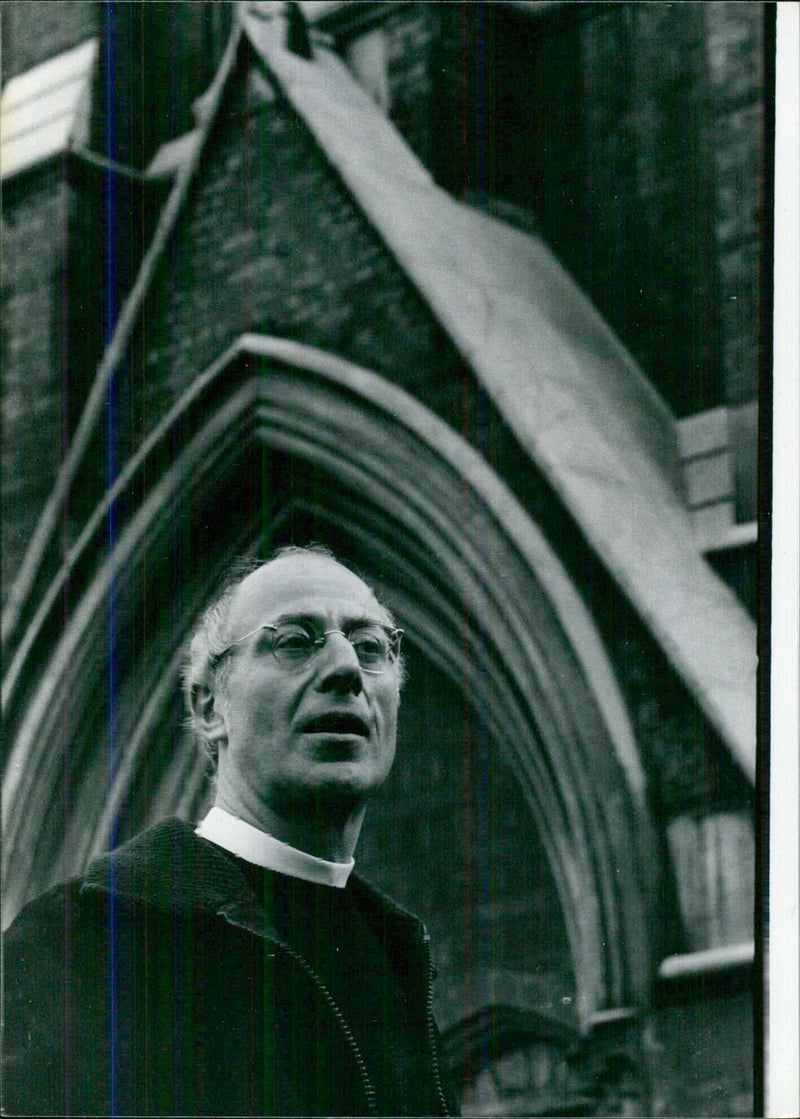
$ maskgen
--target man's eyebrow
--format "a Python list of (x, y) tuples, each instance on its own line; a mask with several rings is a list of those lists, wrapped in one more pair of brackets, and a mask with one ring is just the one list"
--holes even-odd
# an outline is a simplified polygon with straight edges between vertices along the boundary
[[(307, 624), (313, 627), (325, 625), (325, 616), (322, 612), (317, 614), (310, 612), (288, 612), (277, 617), (270, 625), (277, 625), (291, 623)], [(366, 610), (362, 613), (354, 614), (344, 617), (340, 622), (345, 628), (361, 624), (376, 624), (391, 629), (395, 627), (370, 614)]]
[(322, 618), (322, 615), (304, 612), (290, 612), (279, 615), (271, 624), (280, 624), (292, 622), (304, 622), (312, 625), (319, 622)]

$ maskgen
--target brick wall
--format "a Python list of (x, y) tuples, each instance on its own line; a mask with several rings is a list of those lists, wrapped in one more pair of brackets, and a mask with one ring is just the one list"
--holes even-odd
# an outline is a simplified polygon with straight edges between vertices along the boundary
[(4, 586), (16, 570), (57, 471), (63, 451), (62, 434), (64, 315), (62, 283), (68, 214), (68, 195), (62, 183), (60, 165), (48, 164), (5, 185), (2, 231), (3, 290), (2, 313), (3, 390), (2, 406), (3, 466), (2, 478), (3, 524), (2, 570)]
[[(77, 424), (106, 342), (133, 281), (145, 243), (152, 231), (155, 208), (163, 196), (160, 189), (103, 172), (75, 156), (62, 155), (4, 184), (2, 345), (4, 357), (3, 421), (3, 581), (6, 589), (16, 572)], [(60, 548), (67, 547), (106, 486), (108, 465), (103, 447), (96, 447), (93, 462), (73, 496), (61, 524)]]
[(772, 16), (761, 3), (740, 4), (730, 2), (704, 5), (710, 77), (715, 114), (714, 149), (716, 180), (716, 233), (719, 257), (719, 291), (726, 401), (729, 407), (730, 438), (736, 484), (737, 518), (741, 523), (758, 518), (758, 412), (759, 378), (770, 374), (766, 361), (770, 316), (765, 301), (765, 254), (760, 240), (770, 228), (769, 199), (766, 194), (770, 157), (765, 148), (765, 119), (771, 93), (765, 86), (766, 23)]
[(759, 3), (724, 3), (703, 5), (707, 42), (708, 66), (714, 110), (714, 152), (716, 179), (716, 202), (715, 221), (720, 273), (720, 305), (724, 344), (723, 352), (727, 404), (738, 405), (758, 396), (761, 256), (759, 243), (764, 217), (764, 6)]
[(720, 356), (715, 234), (714, 169), (711, 141), (713, 120), (709, 100), (702, 23), (704, 5), (603, 5), (590, 15), (583, 28), (588, 261), (584, 282), (607, 317), (678, 415), (685, 415), (723, 402), (724, 392)]
[[(450, 386), (460, 386), (460, 369), (454, 351), (413, 289), (395, 266), (295, 116), (281, 103), (248, 109), (246, 88), (234, 91), (216, 127), (204, 164), (159, 280), (166, 304), (148, 318), (147, 335), (138, 335), (146, 369), (143, 408), (154, 417), (242, 331), (253, 330), (289, 337), (329, 350), (383, 372), (412, 391), (446, 397)], [(430, 378), (434, 367), (440, 371), (441, 383)]]
[(100, 33), (101, 5), (90, 0), (6, 0), (0, 10), (0, 24), (2, 28), (3, 82)]
[(759, 350), (759, 232), (763, 154), (763, 4), (720, 3), (701, 5), (562, 5), (536, 19), (505, 6), (420, 4), (394, 11), (383, 20), (393, 122), (447, 190), (538, 228), (599, 306), (679, 417), (724, 403), (738, 404), (756, 397)]
[(438, 5), (416, 4), (408, 11), (400, 11), (389, 17), (383, 24), (387, 47), (387, 66), (390, 97), (390, 117), (411, 147), (426, 166), (435, 166), (438, 140), (435, 128), (430, 127), (438, 115), (436, 101), (438, 90), (437, 64), (439, 60), (440, 16)]

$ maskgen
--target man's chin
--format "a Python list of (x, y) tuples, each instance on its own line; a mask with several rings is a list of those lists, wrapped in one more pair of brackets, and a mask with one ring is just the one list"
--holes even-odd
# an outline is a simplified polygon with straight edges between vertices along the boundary
[(375, 792), (383, 782), (361, 764), (352, 760), (317, 762), (300, 780), (288, 780), (272, 786), (271, 799), (275, 807), (299, 810), (304, 806), (313, 806), (315, 811), (324, 803), (336, 804), (342, 807), (355, 806)]
[(314, 763), (318, 765), (334, 764), (357, 763), (366, 752), (364, 740), (359, 737), (351, 735), (316, 735), (311, 738), (312, 745), (309, 752)]

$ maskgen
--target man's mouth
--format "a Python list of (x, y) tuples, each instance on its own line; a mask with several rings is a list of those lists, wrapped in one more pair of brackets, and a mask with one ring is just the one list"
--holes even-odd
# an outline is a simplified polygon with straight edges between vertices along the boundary
[(365, 737), (369, 735), (369, 728), (365, 720), (359, 716), (351, 713), (330, 712), (309, 719), (302, 726), (303, 733), (310, 734), (353, 735)]

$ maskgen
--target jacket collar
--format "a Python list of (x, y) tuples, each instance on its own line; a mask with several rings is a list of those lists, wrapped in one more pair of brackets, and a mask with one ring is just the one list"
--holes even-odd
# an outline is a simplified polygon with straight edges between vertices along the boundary
[[(174, 817), (156, 825), (91, 864), (84, 878), (83, 889), (102, 891), (119, 898), (179, 911), (198, 911), (215, 914), (223, 910), (249, 911), (254, 916), (260, 910), (245, 876), (227, 852), (216, 845), (195, 835), (193, 826)], [(395, 927), (413, 941), (423, 941), (427, 936), (423, 922), (369, 884), (354, 871), (349, 880), (358, 905), (381, 920), (390, 915)]]

